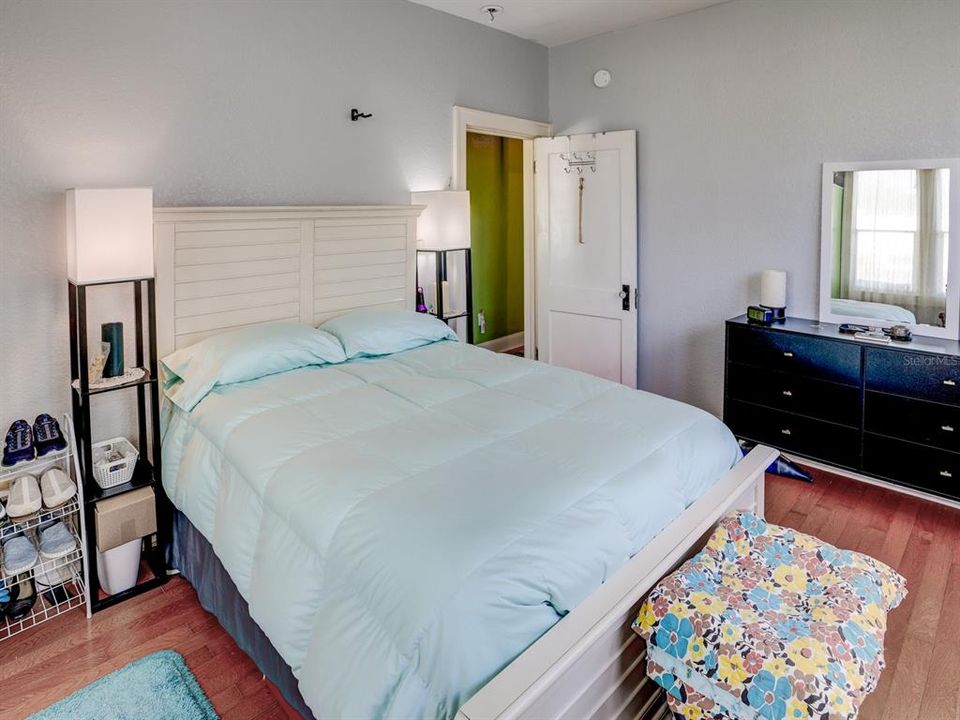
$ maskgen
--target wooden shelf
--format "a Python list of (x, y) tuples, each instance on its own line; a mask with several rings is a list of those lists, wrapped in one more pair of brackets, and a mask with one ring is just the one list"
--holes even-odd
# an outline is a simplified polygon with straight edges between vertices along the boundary
[(83, 393), (79, 387), (74, 386), (75, 392), (84, 397), (112, 392), (122, 390), (139, 386), (148, 385), (156, 383), (156, 378), (152, 377), (148, 369), (142, 368), (138, 368), (144, 371), (144, 376), (138, 379), (112, 386), (99, 388), (88, 388), (87, 392)]
[[(436, 305), (435, 311), (425, 313), (435, 317), (448, 324), (451, 320), (466, 319), (466, 340), (468, 344), (474, 344), (473, 327), (473, 305), (471, 248), (435, 249), (428, 249), (418, 248), (416, 253), (426, 255), (435, 255), (435, 271)], [(465, 302), (466, 310), (447, 315), (447, 303), (443, 293), (443, 286), (447, 278), (447, 254), (461, 252), (464, 256)], [(422, 281), (419, 275), (419, 262), (416, 282), (419, 289), (422, 285)]]
[(112, 595), (108, 594), (98, 587), (92, 598), (92, 606), (94, 613), (159, 587), (168, 580), (164, 569), (159, 571), (150, 564), (147, 550), (142, 555), (137, 582), (133, 587)]
[[(155, 279), (148, 279), (107, 283), (132, 285), (133, 314), (135, 326), (133, 364), (145, 372), (142, 377), (110, 387), (77, 389), (71, 395), (77, 427), (78, 447), (84, 488), (89, 494), (84, 498), (82, 515), (89, 530), (87, 534), (87, 556), (90, 560), (88, 573), (91, 599), (91, 611), (96, 612), (166, 583), (166, 550), (170, 543), (172, 510), (159, 482), (161, 458), (160, 449), (158, 361), (156, 343), (156, 306)], [(145, 540), (144, 554), (151, 569), (151, 576), (126, 591), (110, 596), (100, 596), (96, 553), (95, 520), (96, 503), (143, 487), (154, 487), (157, 531)], [(130, 481), (107, 489), (99, 488), (94, 479), (91, 404), (91, 396), (134, 388), (137, 411), (137, 437), (129, 440), (138, 448), (139, 457)], [(71, 378), (86, 378), (88, 366), (87, 286), (67, 282), (70, 320)]]
[(141, 457), (137, 461), (131, 481), (105, 489), (96, 484), (96, 481), (91, 479), (86, 499), (87, 504), (95, 503), (133, 490), (154, 485), (153, 467), (149, 461)]

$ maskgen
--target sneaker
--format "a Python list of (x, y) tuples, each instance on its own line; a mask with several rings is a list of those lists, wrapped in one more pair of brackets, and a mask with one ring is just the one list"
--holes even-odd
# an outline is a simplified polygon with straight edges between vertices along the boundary
[(32, 460), (35, 456), (35, 450), (32, 431), (26, 420), (20, 419), (11, 424), (6, 435), (2, 461), (2, 466), (10, 466), (22, 461)]
[(13, 520), (17, 520), (33, 514), (40, 510), (42, 503), (42, 497), (39, 486), (34, 476), (26, 474), (16, 478), (13, 482), (6, 506), (6, 511)]
[(37, 563), (38, 557), (37, 549), (31, 541), (25, 536), (21, 534), (4, 541), (2, 545), (3, 555), (2, 570), (8, 578), (17, 575), (30, 569)]
[(56, 419), (46, 413), (38, 415), (32, 429), (37, 455), (39, 457), (65, 448), (67, 444)]
[(28, 577), (10, 588), (10, 600), (5, 610), (6, 614), (14, 621), (21, 619), (30, 613), (37, 599), (37, 595), (35, 589), (33, 581)]
[(47, 508), (56, 508), (67, 502), (76, 495), (77, 487), (64, 471), (59, 468), (51, 468), (42, 475), (40, 485), (43, 505)]
[(73, 552), (77, 545), (73, 535), (62, 522), (57, 521), (49, 525), (38, 529), (40, 556), (45, 559), (54, 559), (63, 557)]

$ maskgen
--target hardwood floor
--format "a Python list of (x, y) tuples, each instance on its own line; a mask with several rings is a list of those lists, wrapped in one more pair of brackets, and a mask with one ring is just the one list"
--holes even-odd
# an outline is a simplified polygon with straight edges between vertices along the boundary
[[(817, 536), (836, 545), (865, 552), (893, 566), (907, 578), (910, 595), (891, 615), (886, 640), (887, 665), (879, 686), (861, 709), (861, 720), (960, 720), (960, 511), (829, 474), (818, 472), (813, 485), (771, 476), (767, 480), (767, 519)], [(0, 718), (21, 718), (67, 695), (99, 677), (153, 651), (170, 648), (181, 653), (223, 720), (260, 720), (297, 717), (213, 617), (201, 608), (188, 583), (177, 577), (162, 588), (94, 616), (88, 623), (80, 612), (70, 613), (0, 645)]]
[(264, 680), (253, 662), (241, 651), (213, 617), (201, 608), (193, 590), (184, 579), (176, 577), (162, 587), (100, 613), (87, 622), (82, 611), (73, 611), (0, 644), (0, 719), (22, 718), (66, 696), (98, 678), (152, 652), (171, 648), (181, 654), (220, 716), (226, 720), (257, 720), (299, 718), (282, 700), (272, 684)]
[(886, 666), (878, 687), (861, 708), (860, 720), (960, 720), (960, 511), (888, 490), (814, 470), (816, 481), (813, 485), (771, 476), (767, 476), (766, 519), (816, 536), (839, 547), (865, 552), (895, 568), (908, 580), (908, 597), (890, 615), (885, 643)]

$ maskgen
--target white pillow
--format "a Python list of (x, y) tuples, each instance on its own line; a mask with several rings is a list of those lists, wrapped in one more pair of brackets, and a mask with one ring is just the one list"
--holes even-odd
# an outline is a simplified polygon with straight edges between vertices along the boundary
[(348, 358), (380, 356), (399, 352), (443, 340), (458, 340), (457, 335), (447, 324), (430, 315), (404, 310), (358, 310), (330, 319), (319, 327), (338, 338)]
[(343, 347), (335, 337), (324, 331), (292, 321), (254, 325), (215, 335), (173, 353), (162, 359), (161, 366), (164, 373), (164, 393), (173, 402), (186, 411), (192, 410), (215, 386), (247, 381), (305, 366), (344, 362), (346, 358)]

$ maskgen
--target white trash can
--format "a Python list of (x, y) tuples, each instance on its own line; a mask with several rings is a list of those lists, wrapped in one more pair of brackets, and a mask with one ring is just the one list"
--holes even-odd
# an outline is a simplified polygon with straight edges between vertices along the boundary
[(97, 567), (101, 588), (108, 594), (113, 595), (129, 589), (136, 585), (139, 573), (142, 538), (137, 538), (106, 551), (97, 550)]

